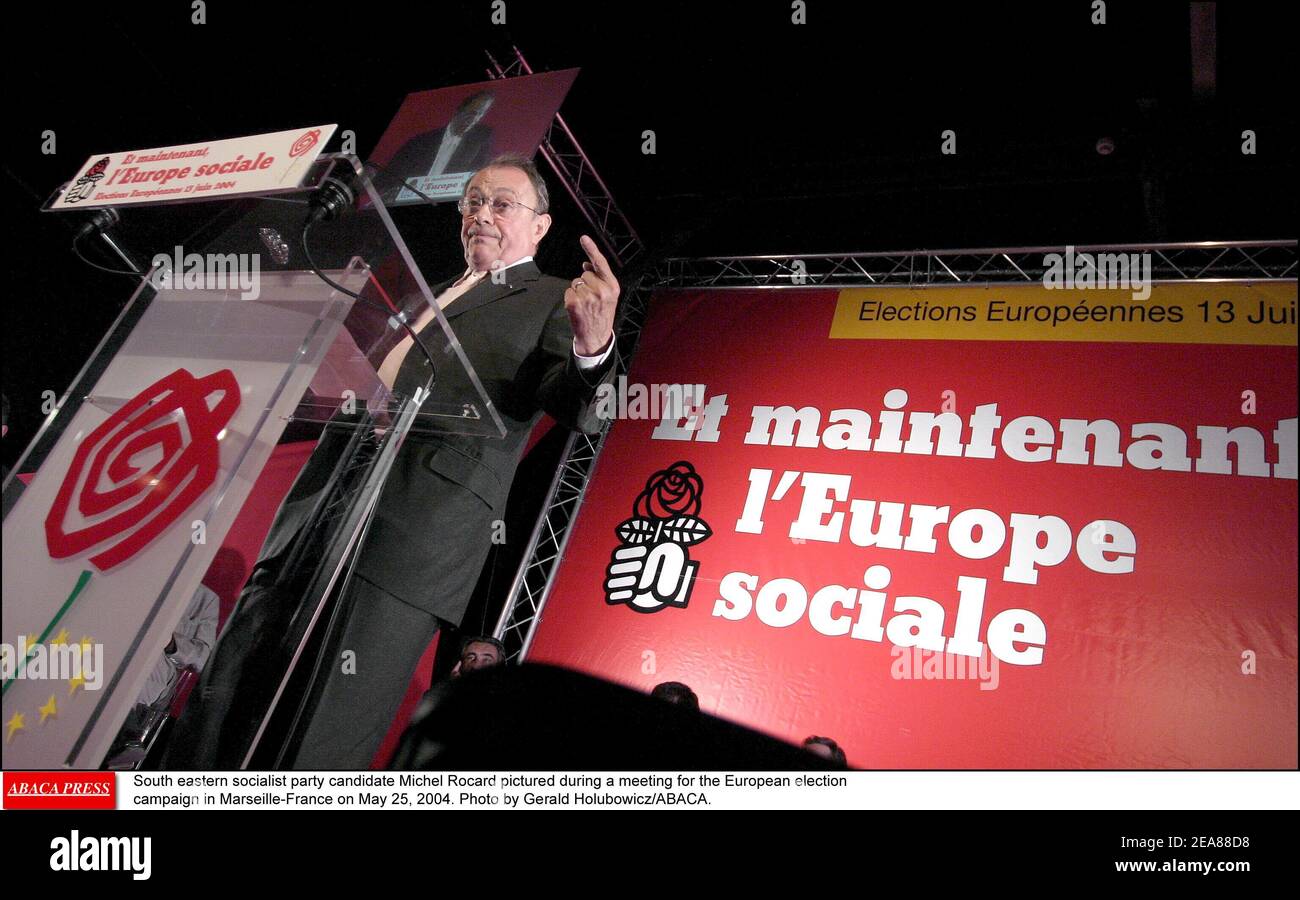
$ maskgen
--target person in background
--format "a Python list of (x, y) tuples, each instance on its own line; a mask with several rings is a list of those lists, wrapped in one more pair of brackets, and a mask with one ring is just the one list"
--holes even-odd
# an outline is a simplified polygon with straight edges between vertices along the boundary
[(473, 636), (465, 638), (462, 642), (460, 657), (450, 674), (450, 678), (458, 678), (465, 673), (493, 667), (503, 663), (506, 655), (504, 646), (500, 640), (490, 636)]
[(163, 658), (151, 673), (136, 702), (149, 706), (165, 695), (169, 695), (184, 668), (192, 668), (196, 671), (202, 670), (215, 643), (220, 604), (218, 595), (201, 583), (192, 597), (184, 615), (165, 649)]
[(847, 767), (846, 755), (842, 748), (832, 738), (814, 735), (806, 738), (802, 744), (803, 749), (830, 761)]
[(164, 650), (163, 655), (149, 676), (119, 733), (105, 767), (111, 769), (135, 768), (148, 754), (150, 735), (157, 732), (157, 725), (167, 717), (176, 685), (183, 670), (190, 668), (201, 672), (215, 643), (220, 606), (219, 595), (200, 583)]
[(699, 699), (689, 686), (679, 682), (665, 682), (655, 686), (651, 692), (651, 696), (675, 705), (680, 705), (699, 712)]
[(469, 636), (462, 640), (460, 658), (451, 671), (447, 680), (435, 683), (425, 692), (416, 708), (393, 756), (393, 765), (399, 768), (412, 767), (419, 741), (419, 726), (454, 689), (453, 682), (461, 678), (467, 673), (489, 669), (504, 665), (506, 653), (503, 643), (495, 637), (485, 635)]

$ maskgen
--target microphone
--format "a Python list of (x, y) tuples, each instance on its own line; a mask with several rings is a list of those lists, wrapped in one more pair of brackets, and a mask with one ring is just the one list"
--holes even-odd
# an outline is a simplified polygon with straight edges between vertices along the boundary
[(357, 197), (356, 182), (357, 172), (347, 167), (341, 175), (331, 175), (325, 178), (311, 198), (306, 227), (322, 221), (336, 218), (352, 207)]
[(86, 220), (74, 235), (74, 242), (79, 241), (91, 232), (100, 231), (106, 231), (122, 222), (120, 215), (113, 207), (103, 207), (94, 210), (88, 214)]
[[(111, 232), (121, 221), (121, 216), (114, 207), (102, 207), (89, 212), (85, 221), (75, 233), (72, 242), (72, 249), (75, 255), (84, 262), (94, 268), (116, 274), (141, 275), (145, 272), (143, 265), (125, 248), (117, 241)], [(80, 247), (81, 241), (91, 235), (97, 235), (126, 265), (129, 269), (110, 269), (93, 262), (82, 253)]]

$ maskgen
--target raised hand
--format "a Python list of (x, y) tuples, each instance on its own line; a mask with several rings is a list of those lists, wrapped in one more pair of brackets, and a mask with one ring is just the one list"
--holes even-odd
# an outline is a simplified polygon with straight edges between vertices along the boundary
[(591, 237), (583, 235), (579, 241), (588, 258), (583, 264), (584, 273), (573, 281), (565, 292), (565, 305), (575, 337), (577, 353), (584, 356), (596, 356), (603, 352), (613, 336), (613, 323), (620, 287), (605, 258)]

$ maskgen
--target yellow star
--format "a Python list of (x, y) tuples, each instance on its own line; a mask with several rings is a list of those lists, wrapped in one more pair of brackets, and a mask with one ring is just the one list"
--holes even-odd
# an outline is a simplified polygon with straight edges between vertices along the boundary
[(84, 691), (85, 681), (84, 675), (78, 674), (69, 680), (69, 696), (71, 696), (75, 691), (77, 687), (82, 687)]
[(82, 648), (83, 652), (93, 651), (93, 642), (91, 638), (87, 636), (83, 636), (79, 643)]
[(11, 741), (13, 736), (17, 731), (25, 729), (24, 718), (21, 713), (15, 712), (7, 724), (8, 732), (6, 738), (6, 742)]
[(66, 644), (69, 637), (69, 634), (66, 628), (62, 628), (58, 634), (48, 642), (50, 647)]
[(52, 694), (46, 704), (38, 709), (41, 715), (40, 721), (43, 725), (47, 718), (52, 717), (57, 717), (57, 708), (55, 695)]

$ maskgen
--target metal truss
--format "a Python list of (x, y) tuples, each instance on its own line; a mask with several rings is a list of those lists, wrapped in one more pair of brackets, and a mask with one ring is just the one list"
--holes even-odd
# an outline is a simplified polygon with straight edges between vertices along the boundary
[[(561, 115), (557, 112), (540, 144), (540, 152), (567, 190), (617, 265), (625, 268), (644, 251), (644, 244), (626, 216), (622, 213), (605, 183), (594, 168)], [(513, 57), (503, 67), (490, 52), (486, 52), (490, 65), (487, 74), (493, 79), (532, 75), (533, 71), (518, 48), (511, 47)]]
[[(766, 288), (910, 286), (1040, 282), (1051, 263), (1044, 258), (1049, 254), (1066, 254), (1067, 247), (1024, 247), (961, 250), (679, 258), (661, 260), (650, 279), (652, 288)], [(1230, 280), (1252, 281), (1296, 278), (1296, 241), (1260, 241), (1074, 246), (1074, 254), (1150, 253), (1153, 281)]]
[[(505, 644), (508, 659), (523, 659), (530, 649), (534, 633), (571, 533), (570, 527), (585, 496), (588, 484), (611, 424), (606, 422), (597, 436), (570, 432), (541, 514), (535, 526), (493, 634)], [(651, 291), (643, 277), (622, 295), (616, 333), (619, 354), (618, 375), (626, 374), (646, 317)]]

